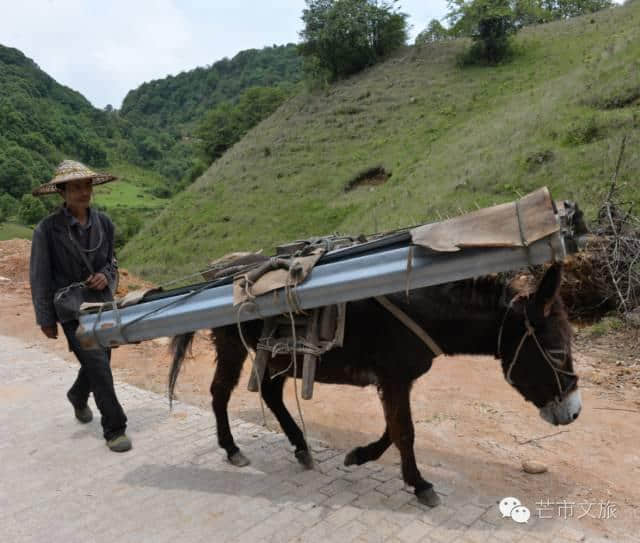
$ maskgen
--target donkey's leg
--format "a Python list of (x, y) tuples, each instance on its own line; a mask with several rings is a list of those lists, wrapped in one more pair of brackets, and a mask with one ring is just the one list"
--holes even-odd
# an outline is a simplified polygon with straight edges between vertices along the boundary
[(225, 328), (216, 330), (212, 336), (217, 353), (217, 362), (213, 380), (210, 389), (212, 397), (212, 408), (216, 418), (218, 443), (226, 451), (228, 459), (233, 465), (240, 467), (248, 465), (249, 461), (235, 444), (230, 428), (227, 408), (231, 393), (238, 383), (246, 353), (246, 350), (233, 330)]
[(313, 465), (313, 461), (303, 434), (286, 407), (283, 400), (283, 388), (286, 378), (284, 375), (271, 379), (266, 371), (263, 379), (261, 388), (263, 397), (267, 405), (275, 416), (290, 442), (295, 448), (295, 455), (299, 463), (307, 469), (312, 469)]
[(377, 460), (388, 449), (391, 444), (388, 427), (380, 438), (380, 439), (362, 447), (357, 447), (352, 450), (345, 456), (344, 463), (345, 466), (354, 465), (361, 465), (367, 462)]
[(403, 478), (407, 484), (414, 487), (414, 491), (419, 501), (433, 508), (441, 502), (433, 488), (432, 484), (423, 478), (416, 464), (414, 449), (414, 428), (411, 415), (410, 404), (410, 383), (389, 383), (382, 385), (382, 401), (389, 434), (392, 442), (396, 445), (400, 452)]

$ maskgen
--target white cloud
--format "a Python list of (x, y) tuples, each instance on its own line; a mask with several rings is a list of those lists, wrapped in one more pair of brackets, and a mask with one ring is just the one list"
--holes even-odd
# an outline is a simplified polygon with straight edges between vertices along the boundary
[(43, 1), (23, 0), (3, 9), (3, 15), (0, 19), (0, 43), (18, 48), (33, 59), (46, 71), (61, 83), (69, 85), (91, 99), (96, 105), (119, 104), (127, 90), (148, 79), (160, 77), (183, 68), (195, 43), (187, 19), (171, 0), (129, 2), (122, 0), (98, 3), (79, 0), (55, 0)]
[[(20, 49), (59, 82), (79, 91), (99, 108), (109, 103), (117, 108), (128, 91), (147, 81), (212, 63), (226, 56), (230, 57), (244, 49), (298, 41), (298, 33), (302, 26), (300, 18), (305, 5), (304, 0), (237, 0), (233, 2), (212, 0), (0, 0), (0, 44)], [(442, 17), (446, 10), (446, 0), (399, 0), (401, 10), (410, 14), (410, 22), (413, 26), (412, 37), (425, 27), (430, 19)]]

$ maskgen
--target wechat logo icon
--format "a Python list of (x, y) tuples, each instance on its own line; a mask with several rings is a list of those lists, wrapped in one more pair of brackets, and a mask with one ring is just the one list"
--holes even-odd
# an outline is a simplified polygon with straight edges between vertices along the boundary
[(518, 523), (527, 523), (531, 515), (529, 509), (521, 504), (521, 503), (516, 497), (504, 497), (499, 504), (499, 508), (503, 518), (509, 517), (514, 521)]

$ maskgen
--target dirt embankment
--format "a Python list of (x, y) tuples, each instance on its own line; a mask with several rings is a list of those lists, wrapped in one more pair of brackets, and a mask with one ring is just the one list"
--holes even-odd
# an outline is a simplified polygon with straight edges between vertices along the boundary
[[(617, 519), (584, 518), (585, 523), (612, 537), (620, 528), (629, 533), (640, 524), (640, 453), (640, 397), (638, 337), (621, 330), (595, 337), (588, 331), (577, 331), (575, 362), (580, 378), (584, 407), (579, 419), (569, 427), (553, 428), (540, 419), (536, 410), (505, 383), (497, 361), (487, 357), (439, 357), (428, 374), (416, 382), (411, 400), (416, 431), (416, 455), (426, 477), (440, 488), (453, 487), (468, 490), (470, 497), (477, 494), (515, 496), (531, 504), (546, 499), (599, 504), (608, 500), (617, 505)], [(308, 434), (345, 449), (376, 440), (384, 429), (382, 413), (375, 389), (320, 385), (315, 388), (313, 400), (301, 402)], [(14, 240), (0, 243), (0, 333), (45, 346), (72, 360), (64, 339), (46, 340), (34, 323), (28, 281), (29, 241)], [(166, 389), (169, 358), (167, 337), (114, 349), (112, 363), (117, 378), (162, 394)], [(180, 399), (206, 407), (210, 406), (209, 386), (216, 362), (206, 333), (198, 332), (192, 353), (181, 375), (177, 390)], [(245, 364), (243, 377), (229, 404), (233, 416), (256, 422), (262, 421), (258, 396), (245, 390), (250, 365)], [(526, 475), (520, 466), (523, 460), (541, 461), (550, 469), (543, 475)], [(147, 286), (146, 282), (122, 272), (121, 293), (131, 286)], [(287, 384), (286, 402), (297, 419), (293, 387)], [(396, 465), (400, 459), (393, 447), (380, 460)], [(268, 415), (270, 428), (278, 428), (274, 418)]]

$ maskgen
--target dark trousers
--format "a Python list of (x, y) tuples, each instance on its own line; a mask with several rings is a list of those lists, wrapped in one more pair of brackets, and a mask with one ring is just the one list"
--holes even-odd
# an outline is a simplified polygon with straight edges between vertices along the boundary
[(113, 378), (110, 365), (111, 349), (84, 350), (80, 345), (75, 334), (79, 324), (77, 320), (61, 324), (69, 344), (70, 350), (74, 352), (81, 365), (77, 378), (68, 393), (69, 399), (75, 407), (82, 408), (86, 405), (91, 391), (97, 406), (102, 416), (102, 424), (104, 437), (108, 440), (125, 433), (127, 419), (115, 393)]

